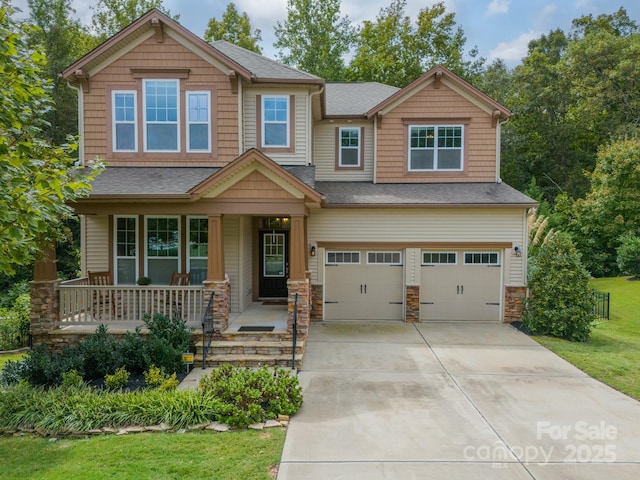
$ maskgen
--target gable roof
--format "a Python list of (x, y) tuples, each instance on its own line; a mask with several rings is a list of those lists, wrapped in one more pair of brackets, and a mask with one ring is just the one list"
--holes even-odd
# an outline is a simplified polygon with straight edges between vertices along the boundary
[(401, 89), (376, 82), (355, 82), (353, 83), (327, 83), (325, 86), (325, 117), (337, 117), (366, 116), (368, 111)]
[(481, 104), (501, 118), (505, 119), (511, 116), (511, 111), (464, 80), (440, 64), (424, 74), (407, 86), (387, 98), (367, 112), (367, 118), (371, 118), (378, 114), (382, 114), (387, 110), (392, 110), (398, 104), (406, 101), (431, 83), (438, 82), (445, 78), (454, 89), (458, 89), (464, 92), (474, 99), (474, 103)]
[(301, 71), (289, 66), (280, 63), (276, 61), (223, 40), (216, 40), (210, 45), (215, 49), (236, 63), (243, 66), (246, 70), (250, 72), (254, 80), (258, 82), (280, 81), (310, 83), (324, 83), (323, 79), (314, 75)]

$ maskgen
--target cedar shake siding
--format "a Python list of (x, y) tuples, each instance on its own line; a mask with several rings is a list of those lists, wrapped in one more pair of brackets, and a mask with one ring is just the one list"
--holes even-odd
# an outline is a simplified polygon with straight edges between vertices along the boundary
[[(91, 77), (90, 91), (84, 93), (84, 132), (85, 160), (100, 157), (112, 166), (224, 166), (239, 155), (238, 135), (238, 96), (231, 91), (231, 83), (226, 74), (167, 35), (163, 43), (159, 44), (151, 37), (118, 58)], [(180, 151), (173, 153), (144, 152), (142, 110), (142, 82), (144, 78), (180, 79)], [(137, 117), (138, 145), (137, 152), (112, 152), (112, 127), (111, 94), (113, 90), (137, 90)], [(211, 96), (211, 153), (186, 153), (185, 91), (209, 91)]]
[[(377, 144), (376, 181), (381, 183), (496, 182), (496, 129), (493, 125), (492, 116), (442, 82), (437, 89), (431, 83), (378, 119)], [(464, 146), (463, 171), (451, 171), (408, 172), (408, 125), (441, 125), (443, 124), (464, 125)]]

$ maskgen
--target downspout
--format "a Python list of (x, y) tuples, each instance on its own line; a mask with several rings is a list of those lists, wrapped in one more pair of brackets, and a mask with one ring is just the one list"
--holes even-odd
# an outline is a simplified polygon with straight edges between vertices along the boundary
[(377, 184), (377, 129), (378, 115), (374, 115), (373, 132), (373, 184)]
[(496, 135), (496, 183), (503, 183), (500, 175), (501, 165), (501, 126), (509, 122), (509, 118), (508, 118), (501, 122), (497, 122), (496, 127), (497, 130)]
[(243, 124), (243, 88), (242, 82), (239, 75), (236, 80), (238, 85), (237, 84), (238, 98), (238, 133), (239, 137), (238, 142), (238, 155), (240, 156), (244, 151), (245, 138)]
[(307, 143), (307, 165), (311, 165), (315, 163), (312, 161), (313, 151), (313, 143), (314, 139), (313, 132), (314, 132), (313, 125), (314, 119), (313, 121), (312, 104), (313, 96), (322, 94), (324, 90), (324, 86), (315, 92), (311, 92), (308, 97), (308, 110), (309, 118), (308, 129), (308, 133), (307, 137), (309, 140)]

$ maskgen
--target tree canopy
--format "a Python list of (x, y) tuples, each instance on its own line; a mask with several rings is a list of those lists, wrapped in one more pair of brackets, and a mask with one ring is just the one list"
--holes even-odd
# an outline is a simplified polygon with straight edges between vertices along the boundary
[(259, 44), (262, 40), (261, 31), (252, 27), (250, 20), (246, 12), (239, 13), (234, 3), (230, 2), (220, 21), (213, 17), (209, 21), (203, 38), (208, 42), (212, 42), (216, 40), (225, 40), (231, 43), (251, 51), (261, 54), (262, 50)]
[(3, 187), (0, 193), (0, 209), (4, 212), (0, 219), (0, 273), (9, 274), (14, 273), (16, 265), (27, 264), (39, 255), (42, 247), (55, 242), (61, 235), (62, 220), (71, 214), (71, 208), (66, 204), (89, 192), (89, 181), (96, 172), (92, 171), (89, 175), (77, 170), (72, 154), (78, 144), (72, 143), (59, 147), (53, 145), (42, 137), (42, 127), (47, 125), (43, 116), (51, 108), (50, 91), (51, 87), (43, 74), (45, 59), (41, 52), (29, 48), (27, 38), (33, 27), (19, 24), (12, 17), (14, 11), (8, 0), (0, 0), (0, 72), (3, 80), (0, 84), (0, 177)]
[(175, 20), (179, 21), (179, 15), (172, 16), (169, 10), (164, 7), (163, 0), (99, 0), (90, 8), (94, 11), (92, 19), (93, 32), (96, 36), (97, 44), (110, 37), (150, 10), (156, 8)]

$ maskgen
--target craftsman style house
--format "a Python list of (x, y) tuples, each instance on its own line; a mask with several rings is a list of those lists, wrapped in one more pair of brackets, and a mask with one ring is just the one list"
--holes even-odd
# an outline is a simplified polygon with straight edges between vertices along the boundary
[(114, 286), (134, 288), (139, 277), (149, 277), (154, 286), (169, 285), (173, 272), (190, 273), (189, 289), (217, 293), (215, 307), (220, 329), (227, 327), (229, 314), (240, 313), (259, 300), (293, 299), (298, 292), (298, 319), (303, 326), (311, 319), (394, 320), (410, 322), (440, 320), (511, 322), (518, 318), (525, 287), (527, 240), (526, 212), (534, 201), (500, 181), (500, 128), (511, 112), (443, 67), (436, 67), (402, 90), (377, 83), (330, 83), (220, 40), (210, 45), (158, 11), (153, 9), (65, 70), (61, 75), (78, 92), (82, 163), (100, 156), (108, 166), (94, 181), (92, 194), (73, 205), (82, 222), (82, 272), (107, 271)]

